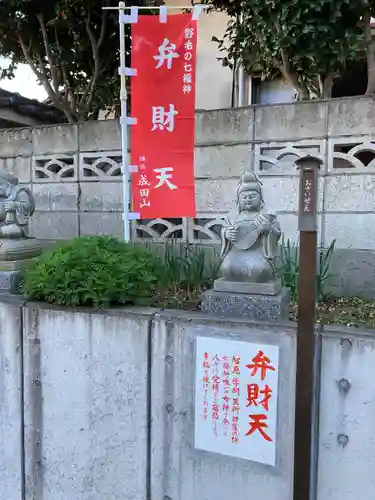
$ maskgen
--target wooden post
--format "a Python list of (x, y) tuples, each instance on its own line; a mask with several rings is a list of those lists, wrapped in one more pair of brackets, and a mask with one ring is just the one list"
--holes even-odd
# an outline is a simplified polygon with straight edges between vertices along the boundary
[(312, 463), (311, 459), (312, 447), (312, 442), (314, 367), (314, 339), (316, 296), (317, 237), (317, 212), (318, 172), (322, 161), (318, 158), (311, 156), (306, 156), (295, 161), (300, 173), (299, 209), (298, 227), (300, 234), (299, 263), (298, 298), (297, 353), (295, 419), (294, 484), (294, 500), (310, 500), (312, 474)]

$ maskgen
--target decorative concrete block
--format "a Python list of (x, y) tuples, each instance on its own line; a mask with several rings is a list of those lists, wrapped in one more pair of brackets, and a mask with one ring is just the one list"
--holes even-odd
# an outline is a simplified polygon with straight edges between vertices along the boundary
[(41, 211), (77, 211), (78, 195), (78, 183), (42, 183), (40, 184), (33, 184), (32, 189), (37, 209)]
[(289, 140), (304, 139), (310, 139), (313, 137), (324, 137), (326, 133), (327, 102), (323, 101), (319, 102), (314, 101), (310, 102), (292, 103), (289, 104), (268, 106), (257, 106), (255, 109), (255, 140), (279, 141), (288, 138)]
[(269, 295), (252, 295), (236, 293), (222, 292), (211, 290), (206, 291), (202, 295), (201, 310), (206, 313), (209, 313), (221, 316), (236, 317), (241, 317), (264, 320), (272, 320), (289, 319), (290, 290), (284, 287), (279, 294), (273, 296)]
[(122, 212), (86, 212), (80, 214), (80, 224), (81, 236), (90, 235), (101, 235), (116, 236), (123, 239), (124, 229), (124, 224), (122, 218)]
[[(79, 126), (79, 139), (80, 151), (94, 151), (117, 150), (121, 150), (121, 127), (118, 119), (112, 120), (90, 121), (83, 122)], [(131, 127), (128, 127), (128, 146), (130, 149), (130, 131)]]
[(33, 150), (32, 137), (32, 128), (22, 128), (20, 129), (5, 129), (0, 131), (0, 151), (2, 157), (15, 157), (20, 155), (25, 156), (30, 156)]
[(31, 183), (31, 156), (17, 156), (19, 157), (4, 158), (0, 158), (0, 168), (3, 168), (4, 170), (18, 178), (19, 182), (23, 184)]
[(335, 212), (372, 212), (375, 205), (375, 179), (372, 171), (370, 174), (350, 175), (347, 174), (334, 176), (328, 176), (326, 179), (325, 210)]
[(328, 102), (328, 135), (350, 135), (366, 133), (370, 134), (374, 134), (375, 130), (375, 102), (374, 98), (363, 97), (361, 98), (356, 97), (354, 98), (344, 98), (332, 100)]
[(55, 240), (72, 238), (78, 236), (79, 234), (78, 213), (70, 212), (52, 211), (46, 212), (37, 211), (31, 219), (30, 224), (30, 232), (32, 236), (40, 239)]
[(73, 152), (78, 150), (78, 129), (77, 125), (67, 124), (62, 125), (58, 125), (39, 127), (33, 129), (32, 135), (34, 155), (44, 155), (50, 153), (55, 153), (53, 154)]
[(217, 179), (217, 178), (240, 177), (243, 172), (252, 168), (252, 149), (251, 144), (240, 144), (242, 145), (230, 146), (223, 145), (221, 146), (204, 146), (195, 148), (195, 175), (196, 179), (202, 178)]
[(122, 182), (115, 182), (98, 182), (94, 183), (90, 182), (83, 182), (80, 184), (81, 190), (81, 211), (108, 212), (112, 212), (116, 211), (119, 212), (123, 210), (123, 187)]
[(195, 132), (196, 142), (198, 145), (214, 143), (215, 144), (220, 143), (229, 144), (235, 142), (249, 142), (253, 139), (254, 113), (254, 108), (251, 107), (247, 108), (215, 110), (197, 112), (195, 118)]
[(229, 179), (218, 179), (214, 180), (206, 179), (201, 179), (196, 182), (196, 207), (198, 212), (203, 212), (224, 213), (233, 210), (235, 206), (235, 201), (233, 198), (233, 194), (236, 190), (238, 183), (238, 178), (233, 178)]

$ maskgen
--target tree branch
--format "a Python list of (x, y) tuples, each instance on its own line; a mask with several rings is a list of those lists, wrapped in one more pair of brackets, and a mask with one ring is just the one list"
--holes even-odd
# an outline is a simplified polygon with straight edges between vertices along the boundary
[(367, 72), (368, 78), (367, 87), (365, 95), (371, 95), (375, 93), (375, 43), (372, 36), (371, 31), (371, 15), (370, 10), (363, 15), (364, 29), (364, 36), (366, 47)]
[(64, 82), (64, 89), (65, 99), (66, 103), (70, 102), (71, 108), (76, 111), (76, 101), (74, 93), (72, 89), (68, 75), (66, 64), (65, 65), (63, 54), (63, 50), (60, 43), (58, 33), (56, 25), (54, 29), (57, 49), (59, 53), (61, 70)]
[(79, 108), (83, 109), (84, 113), (88, 111), (91, 105), (93, 98), (94, 94), (95, 86), (100, 75), (100, 61), (99, 50), (104, 40), (106, 31), (107, 11), (102, 11), (101, 31), (100, 32), (99, 40), (97, 42), (93, 32), (90, 25), (91, 18), (89, 14), (85, 21), (85, 25), (88, 36), (91, 44), (94, 66), (93, 73), (88, 84), (87, 84), (84, 92), (80, 100), (79, 104)]
[(282, 74), (286, 80), (290, 82), (298, 93), (300, 99), (305, 100), (309, 99), (310, 95), (306, 83), (300, 80), (297, 73), (291, 64), (290, 59), (285, 49), (281, 49), (280, 52), (282, 63), (275, 61), (275, 65), (279, 70)]
[(58, 74), (55, 61), (51, 52), (48, 37), (46, 26), (44, 22), (43, 16), (42, 12), (36, 15), (41, 29), (43, 40), (43, 42), (46, 54), (50, 67), (53, 86), (56, 92), (60, 91), (59, 90), (59, 81)]
[(18, 41), (20, 45), (26, 61), (46, 91), (54, 106), (64, 112), (65, 115), (70, 123), (75, 123), (76, 119), (68, 107), (62, 105), (56, 93), (51, 86), (48, 77), (47, 71), (44, 63), (40, 53), (34, 50), (34, 52), (38, 60), (40, 70), (38, 70), (34, 62), (30, 53), (32, 45), (32, 40), (29, 44), (29, 47), (27, 47), (23, 40), (21, 36), (18, 36)]

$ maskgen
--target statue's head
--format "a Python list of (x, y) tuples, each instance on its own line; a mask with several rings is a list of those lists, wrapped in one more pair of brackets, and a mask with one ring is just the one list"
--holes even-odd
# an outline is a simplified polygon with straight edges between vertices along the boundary
[(15, 186), (18, 184), (18, 179), (14, 176), (10, 174), (5, 170), (1, 168), (0, 169), (0, 195), (5, 193), (8, 187)]
[(239, 211), (259, 211), (263, 204), (262, 184), (257, 176), (254, 172), (245, 172), (242, 176), (239, 184), (237, 188), (237, 206)]

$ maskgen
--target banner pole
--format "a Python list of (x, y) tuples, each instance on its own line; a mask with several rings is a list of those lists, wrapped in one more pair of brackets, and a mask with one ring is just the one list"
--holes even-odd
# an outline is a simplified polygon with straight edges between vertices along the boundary
[[(129, 243), (130, 239), (130, 231), (129, 208), (129, 183), (128, 154), (127, 125), (127, 100), (126, 77), (125, 75), (121, 75), (121, 87), (120, 91), (121, 111), (121, 131), (122, 153), (122, 172), (123, 194), (123, 214), (124, 236), (124, 240)], [(119, 2), (119, 23), (120, 45), (120, 63), (121, 67), (125, 67), (126, 63), (125, 26), (125, 25), (121, 20), (125, 10), (125, 2)]]

